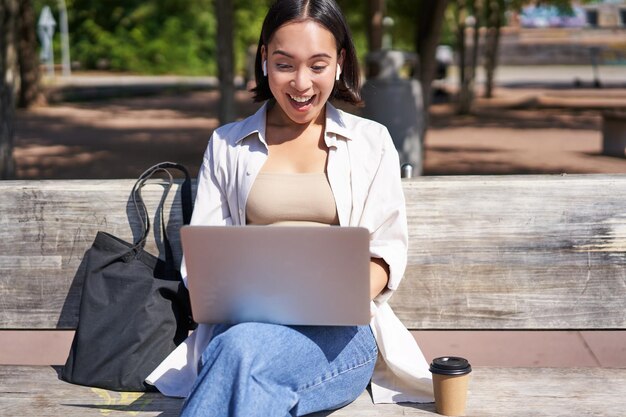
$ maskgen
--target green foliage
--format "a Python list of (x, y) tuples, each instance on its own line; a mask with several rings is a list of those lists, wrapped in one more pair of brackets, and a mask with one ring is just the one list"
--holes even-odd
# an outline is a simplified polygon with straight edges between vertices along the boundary
[[(217, 23), (215, 17), (213, 0), (65, 0), (68, 11), (72, 61), (78, 61), (83, 69), (107, 69), (147, 74), (215, 75), (217, 71), (216, 58), (217, 47), (216, 42)], [(263, 20), (269, 6), (273, 0), (233, 0), (235, 25), (234, 50), (237, 73), (244, 75), (249, 61), (249, 55), (256, 49)], [(365, 3), (360, 0), (340, 0), (354, 33), (355, 43), (360, 56), (364, 57), (367, 51), (367, 43), (365, 33)], [(59, 21), (58, 0), (34, 0), (37, 17), (45, 4), (52, 9), (55, 19)], [(58, 63), (60, 55), (59, 37), (55, 36), (55, 56)]]
[(345, 16), (353, 37), (353, 42), (357, 51), (357, 55), (361, 63), (365, 63), (364, 59), (368, 51), (368, 44), (366, 31), (367, 29), (367, 1), (359, 0), (337, 0)]
[(415, 49), (414, 44), (416, 21), (416, 16), (419, 9), (419, 2), (424, 0), (387, 0), (387, 15), (391, 17), (394, 21), (394, 25), (392, 29), (393, 48), (398, 49), (411, 51)]
[(253, 64), (254, 60), (264, 17), (272, 1), (270, 0), (234, 0), (234, 21), (235, 28), (234, 43), (234, 54), (237, 71), (241, 74), (244, 75), (252, 76)]
[[(211, 0), (152, 0), (148, 1), (132, 0), (66, 0), (68, 11), (72, 60), (80, 62), (82, 67), (88, 69), (103, 68), (149, 74), (159, 74), (172, 73), (194, 75), (216, 73), (215, 56), (216, 47), (215, 40), (216, 23)], [(45, 4), (49, 5), (58, 21), (57, 0), (35, 0), (37, 14)]]
[[(216, 36), (217, 24), (213, 7), (214, 0), (65, 0), (68, 10), (72, 59), (79, 62), (84, 69), (108, 68), (112, 70), (151, 74), (173, 73), (195, 75), (216, 75)], [(234, 51), (237, 73), (244, 75), (249, 59), (249, 47), (252, 51), (257, 44), (264, 16), (272, 0), (233, 0), (235, 11)], [(387, 0), (386, 15), (393, 18), (392, 38), (394, 49), (414, 50), (415, 25), (419, 2), (432, 0)], [(362, 62), (367, 52), (367, 0), (338, 0), (351, 28), (358, 55)], [(453, 45), (455, 24), (453, 10), (455, 1), (451, 0), (441, 34), (441, 43)], [(571, 0), (506, 0), (507, 10), (517, 10), (526, 4), (541, 3), (567, 7), (571, 4)], [(58, 0), (34, 0), (37, 16), (45, 4), (50, 6), (58, 23)], [(55, 57), (60, 58), (59, 36), (55, 40)], [(583, 0), (588, 3), (594, 0)]]

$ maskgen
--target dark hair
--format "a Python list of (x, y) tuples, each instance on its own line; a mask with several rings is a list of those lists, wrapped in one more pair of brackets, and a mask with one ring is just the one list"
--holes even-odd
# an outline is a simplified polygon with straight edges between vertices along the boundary
[(341, 11), (335, 0), (277, 0), (270, 8), (263, 23), (255, 60), (255, 77), (257, 86), (252, 91), (254, 95), (254, 101), (259, 102), (273, 98), (267, 78), (263, 74), (261, 48), (264, 44), (266, 48), (275, 32), (283, 25), (292, 22), (311, 20), (323, 26), (333, 34), (336, 41), (338, 55), (341, 50), (345, 50), (342, 72), (331, 93), (330, 98), (344, 101), (356, 105), (362, 104), (360, 93), (360, 73), (355, 49), (349, 28)]

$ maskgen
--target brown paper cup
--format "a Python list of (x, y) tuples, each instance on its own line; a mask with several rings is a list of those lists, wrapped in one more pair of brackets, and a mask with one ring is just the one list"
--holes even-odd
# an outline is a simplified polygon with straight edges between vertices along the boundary
[(466, 407), (468, 386), (470, 377), (471, 367), (466, 359), (457, 357), (441, 357), (433, 360), (430, 369), (433, 374), (433, 385), (435, 400), (435, 405), (437, 413), (448, 416), (464, 416)]
[(437, 413), (448, 416), (464, 416), (465, 412), (469, 379), (469, 374), (456, 376), (433, 374), (433, 384), (435, 399), (435, 405)]

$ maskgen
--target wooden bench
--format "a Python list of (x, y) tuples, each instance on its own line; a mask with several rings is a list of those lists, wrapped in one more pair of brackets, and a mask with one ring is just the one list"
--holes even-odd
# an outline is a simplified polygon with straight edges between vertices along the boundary
[[(626, 175), (570, 175), (566, 176), (432, 177), (404, 180), (410, 232), (409, 264), (402, 288), (391, 301), (398, 316), (411, 329), (513, 329), (580, 330), (599, 329), (624, 330), (626, 326)], [(0, 329), (73, 329), (76, 325), (81, 283), (72, 281), (84, 251), (89, 247), (98, 229), (131, 239), (138, 226), (128, 199), (133, 180), (0, 181)], [(626, 414), (626, 369), (584, 368), (505, 368), (475, 367), (470, 384), (468, 416), (622, 416)], [(71, 385), (58, 379), (58, 366), (0, 366), (0, 416), (176, 416), (182, 401), (164, 397), (156, 393), (119, 393)], [(342, 410), (317, 415), (350, 416), (409, 416), (433, 415), (433, 404), (372, 405), (368, 392)], [(158, 181), (145, 189), (145, 199), (154, 206), (162, 187)], [(168, 214), (171, 228), (179, 226), (181, 213), (177, 208)], [(134, 227), (127, 226), (129, 217)]]

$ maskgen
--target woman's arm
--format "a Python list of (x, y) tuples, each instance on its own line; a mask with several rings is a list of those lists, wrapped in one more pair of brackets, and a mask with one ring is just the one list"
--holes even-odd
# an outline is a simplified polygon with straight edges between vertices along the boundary
[[(193, 214), (191, 221), (191, 225), (231, 225), (233, 222), (229, 208), (226, 194), (220, 183), (221, 182), (216, 175), (216, 164), (220, 163), (220, 155), (223, 159), (223, 150), (219, 155), (214, 155), (217, 146), (216, 141), (220, 140), (216, 132), (214, 132), (209, 142), (203, 158), (203, 162), (200, 168), (197, 183), (197, 191)], [(218, 145), (224, 146), (223, 142)]]
[(379, 258), (371, 258), (370, 263), (370, 299), (372, 300), (381, 293), (383, 289), (387, 286), (389, 277), (389, 266), (383, 259)]
[(370, 264), (371, 286), (370, 293), (376, 304), (381, 304), (387, 301), (402, 279), (407, 261), (408, 233), (404, 195), (400, 175), (400, 166), (398, 154), (387, 129), (381, 126), (377, 133), (377, 140), (382, 141), (382, 147), (377, 169), (370, 185), (359, 225), (368, 228), (370, 232)]
[[(215, 140), (218, 140), (215, 132), (214, 132), (207, 146), (199, 172), (197, 182), (197, 189), (193, 212), (190, 225), (231, 225), (233, 222), (228, 205), (227, 198), (215, 174), (215, 159), (214, 154)], [(183, 256), (180, 270), (183, 281), (187, 286), (187, 273), (185, 261)]]

